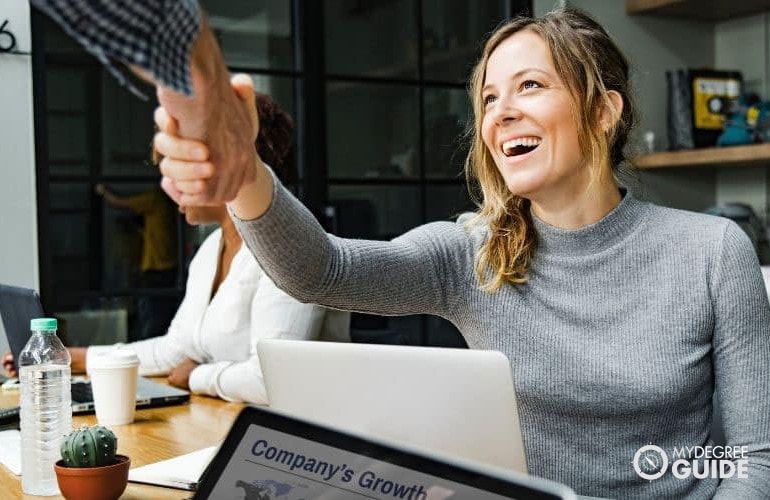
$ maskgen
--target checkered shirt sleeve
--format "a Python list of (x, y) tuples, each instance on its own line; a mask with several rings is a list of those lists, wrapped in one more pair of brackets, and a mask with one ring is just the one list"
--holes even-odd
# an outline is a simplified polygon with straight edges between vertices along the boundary
[(120, 62), (137, 66), (148, 72), (160, 83), (188, 95), (192, 94), (190, 70), (190, 53), (200, 27), (201, 13), (196, 0), (30, 0), (31, 4), (49, 16), (108, 68), (119, 81), (137, 95), (142, 95), (115, 62)]

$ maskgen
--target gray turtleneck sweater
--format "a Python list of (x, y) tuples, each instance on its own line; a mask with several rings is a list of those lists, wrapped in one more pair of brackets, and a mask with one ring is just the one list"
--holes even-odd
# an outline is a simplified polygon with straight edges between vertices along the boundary
[[(561, 230), (534, 218), (539, 241), (527, 285), (504, 285), (496, 294), (480, 291), (473, 262), (486, 233), (485, 228), (446, 222), (429, 223), (389, 242), (341, 239), (325, 233), (308, 211), (276, 181), (275, 197), (268, 212), (255, 221), (235, 221), (249, 248), (277, 285), (300, 300), (342, 309), (391, 315), (426, 313), (444, 317), (456, 325), (471, 348), (500, 350), (510, 359), (530, 473), (566, 484), (582, 495), (622, 498), (770, 498), (770, 308), (754, 249), (737, 225), (725, 219), (655, 206), (626, 194), (620, 204), (599, 222), (577, 230)], [(631, 464), (637, 449), (652, 442), (671, 454), (674, 448), (711, 445), (712, 397), (715, 391), (720, 401), (727, 445), (748, 447), (748, 477), (723, 480), (673, 477), (671, 470), (652, 482), (639, 477)]]

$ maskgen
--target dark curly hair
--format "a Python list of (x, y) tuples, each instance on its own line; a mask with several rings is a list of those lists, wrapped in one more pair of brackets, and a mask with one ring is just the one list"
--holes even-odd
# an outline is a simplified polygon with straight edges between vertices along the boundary
[(297, 182), (296, 162), (294, 156), (293, 141), (294, 123), (290, 115), (285, 111), (267, 94), (255, 92), (257, 109), (259, 120), (259, 131), (255, 145), (262, 160), (272, 167), (283, 183), (293, 183)]

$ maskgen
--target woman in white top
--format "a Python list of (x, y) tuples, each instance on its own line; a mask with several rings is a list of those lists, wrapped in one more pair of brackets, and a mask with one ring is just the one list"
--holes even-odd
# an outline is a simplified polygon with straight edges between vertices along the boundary
[[(140, 356), (140, 375), (169, 375), (169, 383), (195, 392), (229, 400), (263, 404), (267, 403), (256, 347), (257, 339), (272, 338), (347, 340), (349, 314), (310, 304), (302, 304), (279, 289), (261, 269), (253, 256), (245, 246), (223, 206), (188, 208), (185, 215), (189, 224), (219, 223), (220, 227), (205, 240), (190, 264), (185, 296), (165, 335), (128, 344)], [(87, 368), (89, 359), (113, 346), (93, 346), (86, 348), (70, 348), (73, 360), (73, 370)], [(85, 354), (85, 367), (81, 364)]]
[[(186, 208), (184, 216), (190, 225), (217, 224), (221, 227), (207, 237), (190, 264), (185, 296), (165, 335), (128, 344), (140, 356), (140, 375), (167, 375), (170, 384), (196, 392), (228, 400), (262, 404), (267, 402), (256, 346), (258, 340), (264, 338), (315, 339), (344, 341), (349, 340), (349, 313), (327, 309), (314, 304), (303, 304), (278, 289), (260, 267), (243, 242), (224, 206)], [(260, 120), (271, 123), (257, 139), (257, 147), (261, 156), (281, 170), (291, 150), (292, 119), (266, 95), (257, 94), (257, 106)], [(69, 347), (73, 373), (86, 371), (89, 359), (114, 346)], [(11, 353), (6, 353), (2, 360), (7, 373), (15, 377)]]

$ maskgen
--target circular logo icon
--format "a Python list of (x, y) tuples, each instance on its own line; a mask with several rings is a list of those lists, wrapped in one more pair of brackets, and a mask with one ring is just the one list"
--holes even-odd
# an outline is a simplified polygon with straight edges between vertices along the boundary
[(642, 447), (635, 453), (633, 461), (633, 466), (637, 474), (644, 479), (651, 481), (660, 478), (667, 470), (669, 463), (668, 457), (665, 451), (661, 448), (655, 445), (650, 444)]

